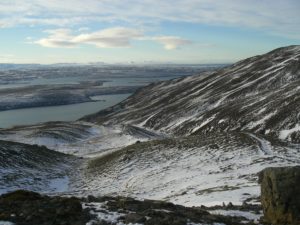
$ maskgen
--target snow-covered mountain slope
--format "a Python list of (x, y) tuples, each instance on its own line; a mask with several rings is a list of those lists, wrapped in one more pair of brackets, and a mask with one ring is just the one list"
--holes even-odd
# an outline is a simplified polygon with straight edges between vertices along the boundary
[(172, 80), (150, 85), (140, 90), (123, 102), (115, 106), (95, 114), (84, 117), (83, 120), (104, 124), (130, 124), (137, 125), (167, 133), (178, 135), (201, 134), (219, 131), (249, 131), (266, 135), (278, 139), (286, 140), (299, 143), (300, 141), (300, 46), (290, 46), (274, 50), (266, 54), (246, 59), (226, 68), (213, 72), (185, 78)]
[[(31, 126), (0, 130), (0, 140), (14, 141), (31, 144), (44, 145), (57, 151), (85, 157), (76, 171), (76, 179), (70, 179), (70, 186), (63, 194), (84, 195), (93, 195), (115, 194), (142, 198), (161, 199), (189, 206), (222, 204), (222, 202), (231, 202), (235, 203), (252, 202), (260, 195), (256, 173), (269, 166), (300, 165), (300, 159), (300, 46), (291, 46), (275, 50), (267, 54), (250, 58), (218, 71), (153, 84), (141, 89), (120, 104), (74, 122), (53, 122)], [(44, 190), (49, 190), (47, 185)], [(27, 179), (31, 175), (27, 173)]]
[(240, 204), (244, 201), (253, 202), (259, 195), (259, 186), (257, 180), (257, 173), (267, 166), (283, 166), (300, 164), (300, 147), (296, 148), (278, 143), (272, 144), (267, 140), (259, 136), (249, 133), (235, 133), (220, 133), (217, 137), (213, 134), (202, 136), (197, 135), (181, 138), (174, 138), (138, 143), (99, 158), (92, 159), (89, 163), (85, 173), (85, 187), (81, 188), (82, 193), (86, 194), (90, 193), (96, 195), (127, 195), (139, 198), (154, 199), (161, 199), (188, 206), (213, 205), (231, 202), (235, 204)]
[(4, 141), (0, 141), (0, 194), (17, 189), (26, 189), (44, 192), (63, 192), (68, 190), (71, 174), (71, 169), (75, 164), (79, 162), (77, 158), (73, 156), (63, 154), (43, 147), (12, 142)]

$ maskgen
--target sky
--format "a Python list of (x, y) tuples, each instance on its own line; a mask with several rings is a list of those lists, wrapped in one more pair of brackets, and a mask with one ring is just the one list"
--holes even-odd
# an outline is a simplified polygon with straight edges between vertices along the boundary
[(300, 44), (300, 0), (294, 0), (0, 0), (0, 63), (40, 63), (44, 64), (59, 63), (92, 63), (96, 62), (113, 63), (184, 63), (188, 64), (219, 63), (232, 63), (248, 57), (267, 52), (278, 47)]

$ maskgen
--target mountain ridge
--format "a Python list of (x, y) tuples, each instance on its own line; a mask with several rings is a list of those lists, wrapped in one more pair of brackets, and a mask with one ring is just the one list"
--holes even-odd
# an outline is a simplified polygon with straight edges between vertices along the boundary
[(82, 118), (83, 120), (100, 124), (112, 124), (121, 123), (135, 125), (174, 135), (189, 135), (195, 133), (202, 133), (224, 131), (248, 131), (262, 134), (277, 139), (287, 140), (300, 144), (300, 132), (298, 128), (300, 101), (300, 45), (279, 48), (263, 55), (251, 57), (219, 70), (185, 78), (181, 78), (150, 85), (141, 89), (124, 101), (110, 108)]

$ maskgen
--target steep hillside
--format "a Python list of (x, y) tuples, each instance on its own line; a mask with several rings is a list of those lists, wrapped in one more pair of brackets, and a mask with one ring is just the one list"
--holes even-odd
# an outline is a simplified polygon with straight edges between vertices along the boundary
[(26, 189), (44, 192), (60, 192), (68, 190), (69, 178), (73, 164), (78, 160), (74, 157), (50, 150), (45, 147), (37, 146), (5, 141), (0, 141), (0, 194), (17, 189)]
[(84, 117), (83, 120), (104, 124), (131, 124), (175, 135), (203, 134), (208, 132), (231, 131), (249, 131), (266, 135), (277, 139), (288, 140), (296, 143), (300, 143), (300, 55), (300, 46), (290, 46), (274, 50), (266, 54), (246, 59), (226, 68), (213, 72), (185, 78), (172, 80), (150, 85), (140, 90), (120, 104), (95, 114)]

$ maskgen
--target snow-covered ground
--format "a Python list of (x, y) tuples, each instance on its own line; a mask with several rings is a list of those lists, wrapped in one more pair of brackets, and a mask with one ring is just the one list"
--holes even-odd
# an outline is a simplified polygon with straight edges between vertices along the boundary
[[(101, 220), (105, 221), (109, 223), (113, 223), (118, 225), (122, 225), (125, 223), (119, 222), (117, 221), (126, 214), (123, 213), (115, 212), (108, 211), (104, 206), (105, 206), (105, 203), (99, 203), (95, 202), (93, 203), (85, 203), (83, 204), (83, 208), (86, 209), (86, 208), (90, 209), (90, 213), (93, 215), (95, 215), (97, 220)], [(95, 220), (93, 220), (89, 222), (85, 225), (92, 225)], [(137, 225), (139, 224), (134, 224)]]
[[(0, 144), (0, 194), (19, 189), (23, 189), (37, 191), (45, 193), (58, 193), (81, 192), (79, 186), (86, 183), (83, 177), (85, 164), (89, 159), (109, 154), (138, 141), (146, 141), (154, 139), (159, 139), (163, 137), (159, 134), (133, 126), (101, 126), (84, 122), (74, 122), (70, 123), (64, 122), (49, 123), (11, 129), (0, 132), (0, 140), (6, 141)], [(75, 157), (57, 154), (54, 152), (59, 152), (74, 155)], [(9, 141), (18, 142), (13, 144)], [(37, 150), (32, 152), (31, 148)], [(48, 149), (43, 149), (45, 145)], [(51, 152), (49, 149), (55, 150)], [(50, 157), (49, 161), (46, 157)]]
[[(51, 149), (85, 158), (84, 163), (74, 170), (71, 177), (63, 175), (57, 178), (55, 177), (47, 183), (47, 192), (51, 192), (80, 195), (115, 195), (130, 196), (142, 199), (151, 199), (164, 200), (187, 206), (197, 206), (204, 205), (209, 206), (227, 204), (231, 202), (235, 204), (241, 204), (245, 201), (256, 204), (260, 191), (257, 181), (257, 173), (266, 167), (294, 165), (300, 164), (300, 147), (296, 145), (291, 146), (287, 145), (273, 144), (268, 140), (259, 135), (247, 132), (241, 133), (233, 133), (213, 135), (170, 138), (158, 133), (138, 127), (128, 125), (124, 126), (102, 126), (84, 122), (77, 122), (73, 124), (54, 124), (46, 126), (40, 125), (12, 130), (0, 135), (1, 139), (16, 141), (32, 144), (44, 145)], [(7, 170), (2, 173), (8, 174)]]
[(0, 141), (0, 194), (6, 193), (14, 190), (23, 189), (42, 192), (45, 193), (57, 193), (69, 191), (70, 177), (73, 170), (73, 167), (79, 164), (76, 157), (65, 155), (42, 147), (4, 141)]
[[(258, 214), (254, 212), (250, 212), (238, 210), (229, 210), (220, 209), (216, 210), (210, 210), (209, 212), (212, 214), (219, 215), (223, 215), (228, 216), (226, 215), (233, 216), (241, 216), (253, 221), (258, 224), (260, 219), (263, 215), (262, 211)], [(246, 220), (245, 223), (247, 222)]]
[(12, 141), (34, 145), (45, 146), (50, 149), (64, 153), (78, 156), (93, 157), (96, 155), (112, 149), (116, 149), (136, 143), (138, 141), (146, 141), (154, 139), (158, 139), (164, 137), (163, 135), (134, 126), (127, 125), (127, 126), (118, 125), (110, 126), (102, 126), (90, 123), (82, 122), (81, 121), (69, 123), (65, 122), (61, 123), (61, 122), (23, 127), (0, 132), (0, 140)]
[(257, 204), (257, 198), (260, 194), (260, 189), (257, 179), (257, 173), (266, 167), (294, 165), (300, 164), (300, 148), (296, 148), (292, 151), (287, 147), (273, 145), (269, 142), (252, 134), (245, 133), (203, 137), (199, 136), (149, 142), (137, 144), (99, 158), (92, 159), (85, 174), (85, 187), (81, 188), (83, 193), (131, 196), (142, 199), (146, 198), (151, 199), (164, 200), (187, 206), (197, 206), (204, 205), (208, 206), (232, 203), (241, 205), (244, 201)]
[(7, 221), (0, 221), (0, 225), (14, 225), (14, 223)]

